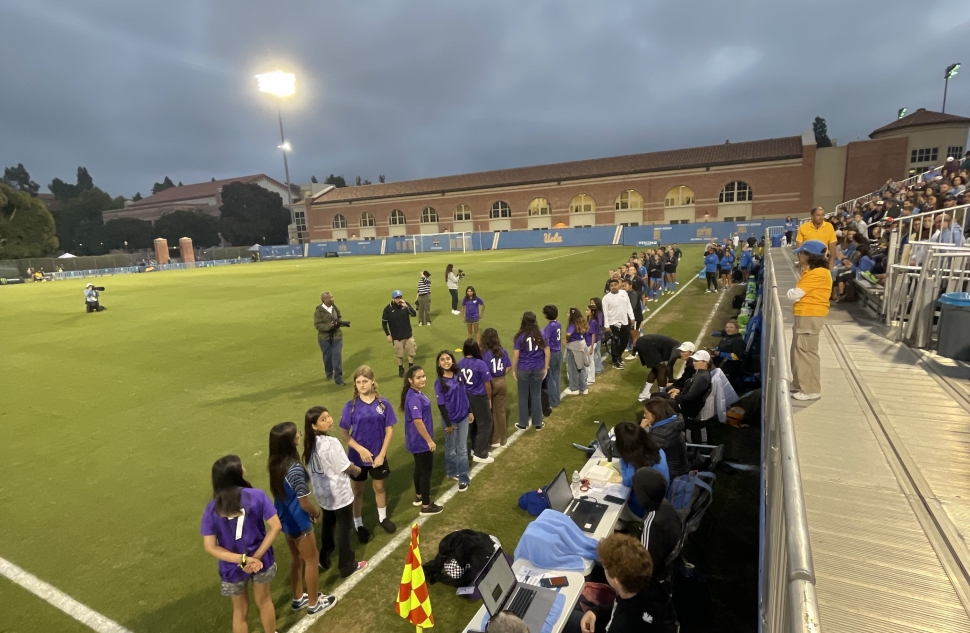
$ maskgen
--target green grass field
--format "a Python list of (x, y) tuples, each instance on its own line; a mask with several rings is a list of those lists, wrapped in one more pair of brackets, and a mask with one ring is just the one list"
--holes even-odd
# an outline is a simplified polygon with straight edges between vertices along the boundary
[[(382, 394), (396, 403), (401, 386), (392, 352), (380, 328), (381, 311), (396, 287), (412, 301), (421, 269), (433, 271), (433, 326), (414, 329), (419, 348), (417, 362), (430, 367), (438, 350), (459, 347), (466, 335), (459, 317), (453, 316), (442, 276), (448, 261), (461, 266), (488, 306), (482, 327), (496, 327), (508, 347), (522, 312), (553, 302), (562, 314), (601, 292), (606, 271), (628, 256), (627, 246), (367, 258), (313, 259), (103, 278), (105, 313), (85, 314), (81, 280), (0, 288), (0, 555), (135, 632), (230, 630), (230, 602), (220, 595), (215, 561), (204, 554), (198, 530), (201, 513), (210, 496), (209, 471), (213, 460), (232, 452), (242, 457), (254, 485), (267, 489), (266, 444), (270, 426), (285, 419), (300, 422), (307, 407), (320, 404), (338, 412), (353, 390), (325, 382), (312, 317), (321, 291), (329, 289), (352, 327), (345, 333), (344, 366), (347, 380), (360, 363), (374, 367)], [(594, 419), (615, 423), (638, 414), (635, 396), (646, 374), (635, 361), (623, 372), (607, 369), (585, 398), (566, 398), (541, 433), (530, 432), (475, 478), (469, 492), (454, 499), (422, 529), (422, 554), (429, 560), (441, 535), (466, 526), (496, 534), (511, 552), (530, 517), (515, 506), (519, 493), (548, 482), (560, 467), (578, 468), (584, 457), (569, 444), (591, 440)], [(392, 611), (406, 551), (402, 547), (320, 620), (315, 631), (406, 631), (412, 629)], [(88, 631), (56, 609), (0, 577), (0, 632)], [(717, 300), (696, 281), (644, 328), (693, 341)], [(400, 531), (418, 514), (410, 503), (412, 462), (397, 432), (389, 455), (388, 508)], [(455, 596), (452, 589), (434, 585), (431, 596), (438, 630), (459, 631), (478, 606)], [(287, 551), (282, 539), (275, 545), (281, 572), (273, 583), (280, 632), (301, 618), (288, 612)], [(686, 247), (680, 278), (683, 285), (700, 269), (700, 247)], [(355, 544), (360, 559), (377, 552), (391, 537), (378, 529), (371, 544)], [(437, 459), (432, 491), (440, 494), (452, 485)], [(376, 514), (371, 496), (365, 504), (364, 523), (375, 528)], [(334, 570), (322, 576), (324, 592), (340, 582)], [(510, 384), (509, 425), (516, 421), (514, 386)], [(260, 631), (254, 606), (250, 630)]]

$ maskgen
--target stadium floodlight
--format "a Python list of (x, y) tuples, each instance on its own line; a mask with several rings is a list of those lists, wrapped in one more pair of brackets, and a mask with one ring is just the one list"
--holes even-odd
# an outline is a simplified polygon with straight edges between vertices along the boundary
[(953, 77), (957, 74), (959, 69), (961, 65), (960, 63), (954, 63), (949, 65), (946, 69), (945, 74), (945, 81), (944, 96), (943, 101), (942, 112), (945, 113), (946, 98), (947, 94), (948, 83), (949, 79)]
[[(295, 74), (276, 70), (275, 71), (256, 75), (259, 91), (272, 95), (280, 99), (290, 97), (295, 94)], [(292, 196), (288, 165), (287, 153), (291, 150), (291, 146), (285, 139), (283, 128), (280, 103), (278, 101), (277, 105), (281, 142), (279, 148), (283, 150), (284, 167), (288, 207), (291, 217), (290, 224), (295, 224), (295, 214), (293, 208)]]
[(900, 108), (898, 111), (897, 115), (897, 119), (901, 119), (906, 116), (907, 112), (907, 108)]

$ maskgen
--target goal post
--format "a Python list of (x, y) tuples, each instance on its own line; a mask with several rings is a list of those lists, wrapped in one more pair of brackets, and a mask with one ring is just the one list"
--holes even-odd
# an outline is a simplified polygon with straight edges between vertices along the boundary
[(466, 252), (472, 248), (471, 236), (471, 232), (454, 232), (452, 233), (444, 233), (422, 234), (412, 236), (414, 247), (414, 253), (445, 252)]

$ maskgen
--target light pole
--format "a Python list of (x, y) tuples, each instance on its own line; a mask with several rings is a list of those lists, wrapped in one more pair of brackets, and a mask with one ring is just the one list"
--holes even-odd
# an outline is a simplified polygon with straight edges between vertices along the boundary
[(897, 119), (901, 119), (906, 116), (907, 112), (907, 108), (900, 108), (898, 111), (897, 115)]
[(948, 83), (949, 79), (956, 75), (961, 65), (960, 63), (953, 63), (946, 68), (945, 75), (945, 85), (942, 112), (945, 113), (946, 98), (947, 94)]
[[(256, 75), (259, 91), (270, 94), (280, 99), (292, 96), (295, 92), (295, 74), (276, 71)], [(288, 207), (291, 217), (291, 224), (295, 223), (294, 211), (292, 205), (292, 196), (289, 177), (287, 153), (291, 148), (290, 144), (285, 140), (281, 114), (281, 103), (277, 102), (278, 117), (281, 140), (280, 148), (283, 152), (284, 165)]]

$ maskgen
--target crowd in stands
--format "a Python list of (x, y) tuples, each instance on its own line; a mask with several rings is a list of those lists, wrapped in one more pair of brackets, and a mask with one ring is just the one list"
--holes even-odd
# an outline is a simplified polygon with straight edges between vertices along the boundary
[[(213, 498), (204, 511), (201, 528), (206, 553), (218, 559), (223, 594), (233, 601), (233, 632), (247, 632), (250, 581), (265, 632), (275, 631), (275, 611), (268, 587), (277, 572), (272, 545), (281, 532), (290, 553), (291, 610), (318, 614), (336, 601), (319, 591), (319, 573), (336, 565), (343, 578), (368, 566), (357, 559), (351, 540), (366, 544), (373, 536), (361, 517), (369, 477), (381, 529), (392, 534), (397, 528), (387, 516), (385, 480), (393, 476), (387, 455), (395, 431), (402, 422), (406, 450), (413, 455), (413, 504), (423, 516), (444, 511), (432, 498), (431, 475), (439, 440), (443, 442), (445, 471), (461, 493), (470, 487), (469, 462), (494, 463), (489, 451), (507, 443), (505, 411), (506, 375), (518, 384), (517, 429), (540, 431), (563, 397), (586, 395), (609, 355), (614, 370), (624, 370), (625, 361), (639, 359), (649, 372), (641, 395), (642, 415), (638, 422), (619, 422), (611, 431), (622, 483), (631, 491), (625, 511), (636, 527), (631, 534), (613, 534), (596, 545), (599, 562), (588, 581), (608, 584), (609, 600), (581, 605), (567, 630), (617, 633), (676, 630), (677, 620), (671, 594), (671, 576), (688, 532), (695, 529), (700, 517), (691, 514), (693, 474), (713, 464), (689, 442), (706, 443), (711, 420), (725, 421), (727, 411), (753, 379), (745, 364), (758, 325), (752, 314), (757, 291), (758, 239), (741, 242), (737, 236), (720, 246), (712, 244), (725, 292), (739, 276), (745, 283), (739, 317), (726, 323), (719, 346), (708, 350), (658, 334), (641, 334), (642, 319), (650, 303), (676, 291), (680, 249), (675, 245), (634, 254), (608, 276), (605, 295), (592, 297), (585, 309), (569, 308), (563, 328), (556, 305), (542, 307), (543, 326), (533, 311), (523, 313), (509, 351), (494, 328), (477, 329), (486, 305), (469, 286), (459, 311), (469, 328), (459, 356), (446, 349), (436, 353), (433, 370), (413, 363), (413, 349), (398, 352), (402, 380), (391, 401), (380, 394), (373, 370), (364, 364), (353, 371), (353, 392), (336, 421), (327, 407), (316, 406), (306, 411), (302, 427), (285, 421), (269, 430), (269, 494), (249, 485), (241, 458), (230, 454), (212, 465)], [(468, 583), (475, 566), (468, 558), (476, 549), (492, 551), (494, 539), (469, 527), (442, 540), (437, 559), (426, 566), (428, 578)], [(389, 339), (397, 341), (412, 309), (397, 290), (385, 315)], [(522, 631), (516, 617), (495, 618), (494, 630)], [(560, 367), (567, 364), (567, 388), (561, 391)], [(672, 502), (673, 491), (688, 492), (678, 505)], [(425, 272), (418, 287), (430, 293)], [(326, 314), (341, 318), (331, 302)], [(422, 312), (421, 323), (430, 323), (430, 312)], [(454, 274), (449, 265), (449, 291)]]

